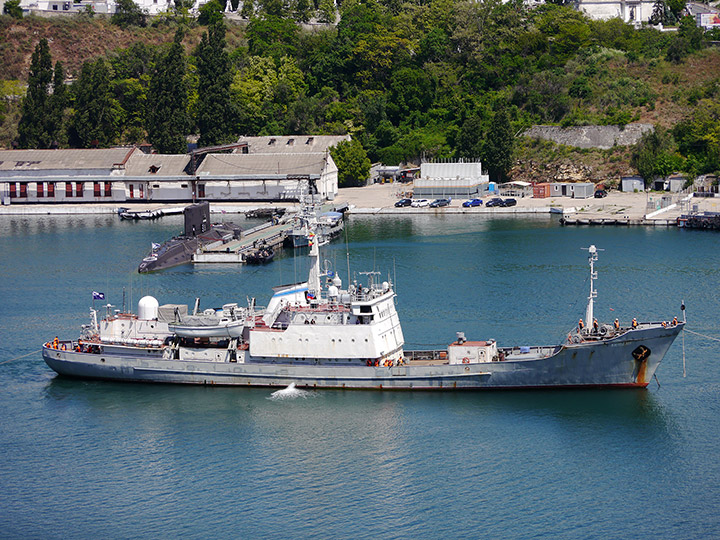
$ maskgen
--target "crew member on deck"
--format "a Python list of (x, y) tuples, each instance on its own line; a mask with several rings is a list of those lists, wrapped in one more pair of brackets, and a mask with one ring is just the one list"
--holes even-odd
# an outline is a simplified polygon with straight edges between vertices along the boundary
[(599, 327), (598, 322), (596, 318), (593, 318), (593, 330), (596, 334), (598, 331)]
[(580, 318), (578, 324), (578, 330), (581, 331), (584, 329), (584, 323), (582, 318)]
[(58, 349), (59, 347), (59, 340), (58, 336), (56, 336), (53, 341), (53, 347), (54, 349)]
[(633, 329), (636, 329), (638, 327), (638, 323), (635, 317), (634, 319), (633, 317), (632, 321), (632, 325), (631, 325)]
[(677, 326), (678, 322), (678, 320), (676, 316), (673, 319), (672, 324), (673, 326)]
[(620, 329), (619, 319), (616, 318), (614, 322), (615, 331)]

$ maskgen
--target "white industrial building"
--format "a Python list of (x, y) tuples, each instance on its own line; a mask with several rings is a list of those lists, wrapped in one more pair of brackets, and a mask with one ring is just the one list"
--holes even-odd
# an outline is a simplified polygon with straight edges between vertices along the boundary
[(471, 198), (479, 195), (489, 183), (489, 175), (483, 174), (481, 162), (464, 162), (432, 162), (422, 163), (420, 169), (420, 177), (414, 180), (413, 196), (417, 198), (456, 197)]

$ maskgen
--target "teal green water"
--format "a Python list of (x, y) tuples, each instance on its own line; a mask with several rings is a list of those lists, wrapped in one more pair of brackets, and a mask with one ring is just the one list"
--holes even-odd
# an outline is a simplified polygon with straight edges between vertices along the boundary
[[(112, 217), (0, 218), (0, 375), (4, 379), (0, 399), (0, 536), (11, 538), (209, 538), (341, 538), (711, 538), (720, 536), (720, 465), (717, 458), (720, 405), (720, 355), (717, 342), (686, 334), (687, 377), (683, 378), (681, 339), (671, 348), (658, 372), (659, 381), (646, 390), (460, 393), (396, 393), (329, 391), (305, 394), (295, 399), (273, 400), (269, 389), (213, 388), (88, 382), (57, 378), (35, 353), (42, 342), (55, 336), (74, 337), (88, 316), (92, 290), (104, 291), (109, 301), (120, 306), (123, 286), (134, 306), (145, 293), (162, 301), (190, 303), (200, 294), (206, 307), (256, 296), (261, 305), (268, 300), (271, 286), (305, 278), (306, 260), (287, 252), (267, 267), (185, 266), (142, 277), (134, 271), (151, 242), (165, 239), (182, 228), (178, 217), (151, 223), (127, 223)], [(601, 248), (596, 311), (599, 319), (666, 319), (679, 314), (680, 301), (686, 300), (689, 330), (720, 338), (717, 320), (720, 236), (702, 231), (631, 228), (561, 228), (551, 218), (482, 220), (467, 216), (437, 217), (351, 217), (347, 238), (351, 272), (376, 269), (394, 278), (407, 347), (445, 346), (460, 329), (470, 338), (495, 338), (502, 344), (551, 344), (560, 342), (584, 311), (588, 287), (587, 253), (580, 250), (592, 243)], [(325, 256), (346, 280), (348, 266), (344, 241), (327, 247)]]

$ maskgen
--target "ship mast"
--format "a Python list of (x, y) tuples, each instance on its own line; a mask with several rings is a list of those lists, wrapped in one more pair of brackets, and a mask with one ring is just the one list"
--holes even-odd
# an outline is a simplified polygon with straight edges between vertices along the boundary
[(321, 293), (320, 270), (320, 258), (317, 238), (313, 230), (309, 235), (311, 266), (309, 271), (308, 284), (308, 291), (315, 294), (315, 298), (319, 299)]
[(597, 249), (595, 245), (592, 245), (588, 248), (583, 248), (589, 251), (590, 281), (590, 292), (588, 298), (588, 303), (586, 311), (586, 324), (591, 327), (594, 317), (594, 299), (597, 298), (597, 292), (594, 287), (594, 282), (597, 278), (597, 273), (594, 269), (594, 263), (598, 260)]

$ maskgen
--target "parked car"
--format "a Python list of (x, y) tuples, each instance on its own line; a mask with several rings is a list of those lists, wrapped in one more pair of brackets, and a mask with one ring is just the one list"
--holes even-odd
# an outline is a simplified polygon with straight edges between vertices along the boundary
[(427, 199), (414, 199), (411, 204), (411, 207), (428, 207), (430, 203), (431, 202)]
[(506, 207), (515, 206), (517, 203), (516, 199), (512, 198), (504, 199), (501, 206)]
[(483, 202), (481, 199), (474, 198), (476, 199), (467, 200), (462, 203), (463, 208), (464, 207), (475, 207), (482, 206)]
[(441, 198), (435, 200), (431, 202), (429, 206), (434, 208), (447, 206), (450, 204), (451, 200), (450, 198)]
[(503, 200), (500, 198), (496, 197), (491, 199), (485, 203), (486, 208), (487, 207), (496, 207), (503, 206)]
[(397, 207), (404, 207), (411, 206), (412, 202), (413, 202), (412, 199), (408, 198), (404, 198), (397, 201), (394, 206)]
[(594, 193), (594, 198), (602, 198), (607, 196), (607, 191), (603, 190), (596, 190)]

